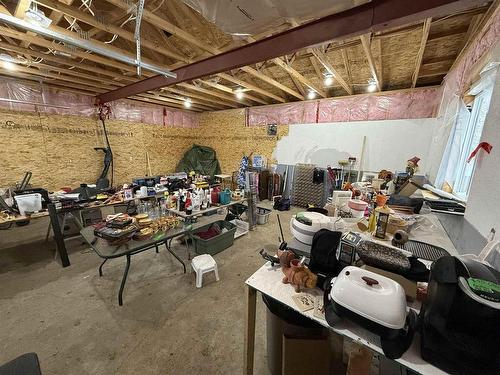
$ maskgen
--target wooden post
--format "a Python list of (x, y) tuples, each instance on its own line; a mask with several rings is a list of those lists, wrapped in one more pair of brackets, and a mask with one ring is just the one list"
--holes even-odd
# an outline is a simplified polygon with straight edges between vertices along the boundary
[(246, 318), (245, 337), (244, 360), (244, 368), (243, 375), (252, 375), (253, 373), (254, 354), (255, 334), (256, 305), (256, 299), (257, 291), (253, 287), (247, 286), (247, 303)]

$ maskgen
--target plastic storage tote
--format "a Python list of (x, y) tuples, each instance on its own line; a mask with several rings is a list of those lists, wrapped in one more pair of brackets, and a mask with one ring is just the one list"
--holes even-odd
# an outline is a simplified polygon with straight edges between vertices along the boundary
[[(230, 222), (221, 220), (211, 223), (197, 229), (190, 233), (190, 236), (193, 242), (196, 254), (209, 254), (211, 255), (216, 254), (224, 250), (233, 245), (234, 240), (234, 236), (237, 228), (236, 225)], [(196, 233), (201, 232), (207, 231), (213, 224), (218, 224), (222, 231), (224, 228), (228, 230), (227, 231), (209, 239), (205, 240), (196, 235)]]
[(14, 196), (15, 201), (16, 201), (19, 211), (21, 215), (25, 215), (27, 213), (39, 212), (42, 208), (42, 198), (41, 194), (37, 193), (32, 194), (18, 195)]
[(269, 209), (263, 208), (261, 207), (257, 207), (257, 224), (261, 225), (265, 224), (269, 221), (269, 217), (271, 213), (271, 210)]

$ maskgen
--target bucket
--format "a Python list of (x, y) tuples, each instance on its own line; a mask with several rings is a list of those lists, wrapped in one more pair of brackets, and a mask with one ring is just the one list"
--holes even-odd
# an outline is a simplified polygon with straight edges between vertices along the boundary
[(42, 208), (42, 198), (41, 194), (37, 193), (20, 195), (13, 196), (17, 204), (20, 214), (24, 216), (27, 213), (39, 212)]
[(266, 224), (269, 220), (270, 215), (272, 210), (259, 207), (257, 207), (257, 224), (261, 225)]

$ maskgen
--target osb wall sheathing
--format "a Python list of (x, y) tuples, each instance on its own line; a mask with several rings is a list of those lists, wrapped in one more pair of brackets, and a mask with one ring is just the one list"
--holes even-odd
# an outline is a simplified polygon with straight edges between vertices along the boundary
[(252, 154), (265, 156), (269, 164), (276, 162), (272, 155), (278, 140), (282, 137), (288, 134), (288, 125), (279, 125), (277, 136), (267, 136), (267, 127), (261, 126), (245, 127), (245, 109), (236, 109), (215, 112), (205, 112), (200, 114), (200, 127), (196, 129), (197, 137), (196, 142), (201, 145), (205, 145), (215, 149), (223, 173), (229, 173), (238, 170), (242, 157)]
[[(0, 151), (0, 164), (2, 169), (0, 186), (7, 187), (21, 180), (26, 171), (33, 171), (31, 184), (53, 190), (66, 186), (75, 187), (83, 182), (95, 183), (102, 169), (104, 154), (100, 151), (95, 151), (93, 147), (101, 147), (105, 145), (102, 133), (102, 126), (96, 119), (73, 116), (45, 115), (18, 112), (0, 111), (0, 135), (2, 147)], [(194, 129), (178, 128), (168, 128), (155, 125), (111, 120), (106, 122), (114, 158), (114, 185), (130, 182), (132, 178), (147, 175), (146, 151), (149, 155), (152, 174), (172, 172), (185, 151), (191, 147), (193, 142), (192, 133)]]

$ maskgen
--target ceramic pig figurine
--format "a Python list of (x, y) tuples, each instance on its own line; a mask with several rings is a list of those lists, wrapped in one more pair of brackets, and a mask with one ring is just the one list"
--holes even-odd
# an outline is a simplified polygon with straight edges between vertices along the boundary
[(317, 276), (313, 273), (304, 265), (299, 265), (299, 260), (295, 258), (295, 254), (288, 250), (284, 251), (278, 250), (278, 257), (280, 260), (280, 264), (284, 275), (282, 282), (286, 284), (289, 283), (295, 286), (295, 292), (300, 292), (302, 288), (315, 288), (317, 281)]

